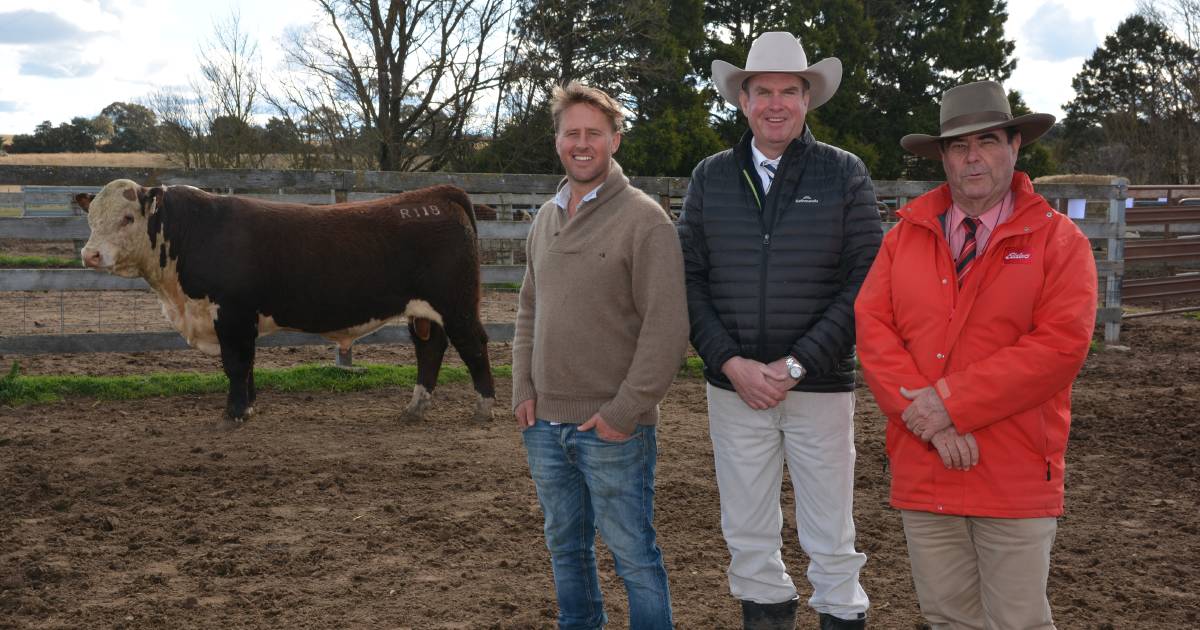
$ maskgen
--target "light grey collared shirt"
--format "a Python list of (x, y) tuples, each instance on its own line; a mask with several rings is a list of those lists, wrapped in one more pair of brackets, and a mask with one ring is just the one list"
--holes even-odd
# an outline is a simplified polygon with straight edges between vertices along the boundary
[[(562, 210), (567, 210), (571, 196), (571, 188), (569, 183), (559, 190), (554, 199), (555, 204)], [(585, 194), (580, 201), (580, 205), (597, 197), (600, 190), (604, 184), (600, 184), (589, 192)]]
[(769, 159), (762, 153), (752, 141), (751, 146), (755, 167), (760, 179), (764, 193), (768, 193), (770, 188), (772, 179), (764, 165), (764, 162), (769, 163), (777, 169), (782, 158)]

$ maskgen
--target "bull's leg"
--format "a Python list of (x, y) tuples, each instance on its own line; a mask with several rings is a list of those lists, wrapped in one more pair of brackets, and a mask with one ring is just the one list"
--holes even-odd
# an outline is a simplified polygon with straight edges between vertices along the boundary
[(488, 353), (486, 332), (477, 314), (454, 321), (454, 325), (447, 328), (447, 335), (471, 373), (475, 390), (479, 396), (473, 420), (479, 422), (486, 422), (492, 420), (492, 411), (495, 401), (495, 391)]
[(253, 367), (255, 355), (255, 340), (257, 336), (257, 326), (253, 319), (245, 320), (228, 315), (224, 306), (214, 325), (220, 343), (223, 369), (230, 382), (230, 387), (227, 399), (226, 414), (229, 419), (239, 422), (243, 421), (253, 413), (252, 405), (254, 400)]
[(247, 411), (247, 415), (253, 415), (255, 411), (256, 392), (254, 372), (253, 368), (255, 357), (256, 346), (252, 343), (250, 347), (250, 364), (251, 368), (248, 372), (247, 377), (248, 406)]
[(445, 351), (448, 346), (446, 333), (442, 327), (428, 320), (416, 319), (409, 322), (409, 332), (415, 347), (417, 362), (417, 383), (414, 387), (412, 398), (403, 416), (404, 421), (417, 421), (422, 420), (432, 400), (432, 393), (436, 385)]

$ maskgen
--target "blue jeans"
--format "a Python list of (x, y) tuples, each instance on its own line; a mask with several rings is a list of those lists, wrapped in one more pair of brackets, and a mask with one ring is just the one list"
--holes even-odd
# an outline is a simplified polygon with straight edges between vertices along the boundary
[(595, 555), (596, 528), (614, 557), (616, 571), (627, 589), (631, 630), (671, 629), (673, 624), (667, 575), (653, 525), (654, 478), (657, 449), (654, 426), (638, 426), (631, 439), (617, 444), (600, 439), (594, 431), (579, 432), (574, 424), (553, 425), (541, 419), (522, 433), (530, 469), (545, 518), (544, 533), (551, 556), (559, 610), (558, 623), (561, 630), (602, 628), (607, 622), (600, 590)]

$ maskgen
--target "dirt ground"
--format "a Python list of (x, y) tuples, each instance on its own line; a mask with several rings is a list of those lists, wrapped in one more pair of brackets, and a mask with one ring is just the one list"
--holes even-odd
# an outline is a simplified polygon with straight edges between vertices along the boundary
[[(556, 613), (548, 558), (541, 535), (541, 516), (518, 434), (508, 416), (510, 382), (500, 378), (497, 419), (484, 427), (469, 420), (474, 394), (465, 383), (440, 387), (428, 419), (416, 425), (397, 422), (409, 392), (386, 390), (340, 395), (261, 392), (256, 416), (237, 432), (216, 431), (222, 394), (113, 403), (81, 398), (37, 407), (0, 407), (0, 628), (550, 628)], [(1197, 530), (1200, 393), (1200, 321), (1183, 316), (1129, 320), (1121, 339), (1131, 350), (1093, 353), (1077, 383), (1067, 476), (1067, 513), (1060, 523), (1050, 579), (1052, 603), (1059, 628), (1173, 628), (1200, 627), (1200, 534)], [(679, 378), (663, 403), (656, 520), (668, 567), (679, 628), (737, 628), (738, 605), (727, 593), (724, 572), (728, 557), (721, 535), (702, 380)], [(870, 557), (861, 577), (871, 600), (872, 628), (921, 628), (898, 514), (888, 507), (882, 418), (865, 388), (860, 390), (856, 421), (859, 452), (856, 493), (857, 546)], [(0, 357), (3, 367), (16, 360), (28, 374), (121, 374), (220, 369), (217, 360), (194, 351), (154, 353)], [(333, 360), (331, 348), (260, 349), (259, 368)], [(602, 580), (613, 628), (626, 628), (624, 596), (607, 552), (600, 551)], [(786, 560), (805, 598), (808, 593), (785, 485)], [(412, 362), (411, 349), (403, 346), (359, 346), (355, 362)], [(491, 321), (511, 318), (512, 296), (499, 295)], [(509, 348), (494, 343), (494, 363), (509, 364)], [(815, 627), (815, 615), (806, 614), (800, 627)]]

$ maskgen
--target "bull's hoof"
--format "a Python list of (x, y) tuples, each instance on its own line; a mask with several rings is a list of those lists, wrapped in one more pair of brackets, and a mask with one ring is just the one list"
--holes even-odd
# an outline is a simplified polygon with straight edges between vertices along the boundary
[(419, 422), (423, 420), (426, 412), (432, 401), (432, 394), (421, 385), (417, 383), (414, 387), (412, 399), (407, 407), (401, 417), (401, 422)]
[(243, 410), (240, 414), (236, 414), (227, 409), (220, 422), (218, 422), (217, 429), (225, 431), (235, 430), (241, 428), (251, 417), (255, 415), (255, 409), (252, 405)]
[(215, 430), (223, 432), (229, 432), (241, 429), (245, 424), (245, 418), (235, 419), (225, 415), (215, 426)]
[(495, 398), (481, 398), (478, 400), (476, 409), (473, 418), (474, 422), (481, 424), (489, 423), (494, 419), (493, 410)]

